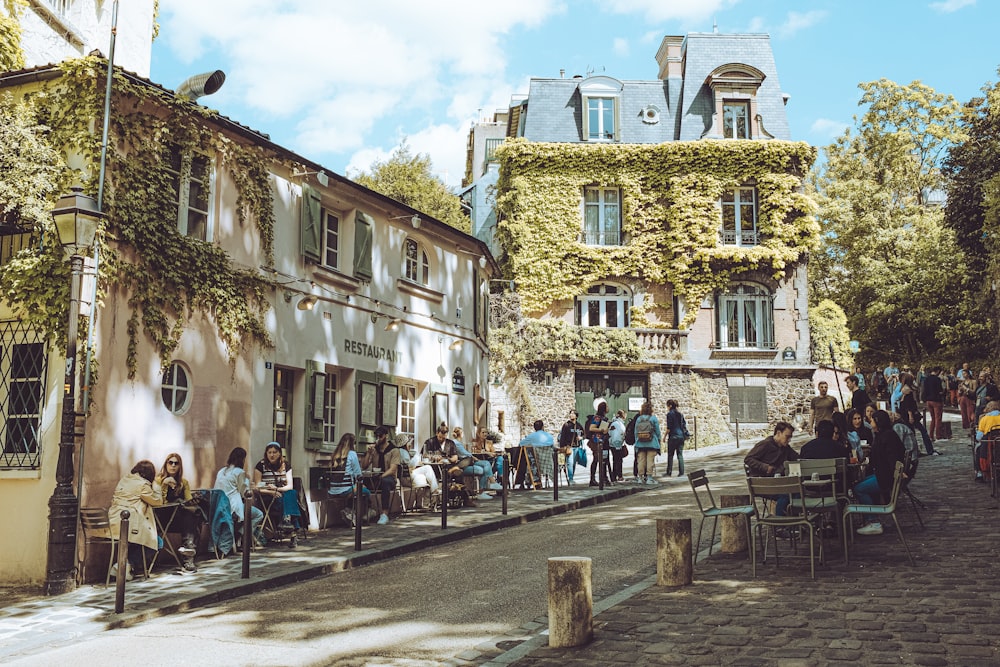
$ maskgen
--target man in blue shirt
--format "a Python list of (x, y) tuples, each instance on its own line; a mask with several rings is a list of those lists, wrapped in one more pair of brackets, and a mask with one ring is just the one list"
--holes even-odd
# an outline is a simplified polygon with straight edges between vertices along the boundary
[[(535, 480), (535, 488), (540, 488), (541, 482), (540, 467), (551, 475), (552, 448), (554, 444), (554, 439), (552, 435), (544, 430), (544, 424), (542, 420), (536, 420), (533, 425), (535, 430), (520, 441), (519, 446), (527, 455), (527, 460)], [(524, 470), (519, 466), (515, 485), (523, 484)]]

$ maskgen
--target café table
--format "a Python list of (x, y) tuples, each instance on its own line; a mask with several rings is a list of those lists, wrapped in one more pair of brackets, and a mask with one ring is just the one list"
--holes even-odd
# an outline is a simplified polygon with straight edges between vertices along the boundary
[[(181, 502), (171, 502), (155, 507), (153, 512), (158, 534), (162, 538), (163, 544), (163, 550), (166, 550), (174, 559), (179, 568), (182, 564), (179, 555), (168, 538), (168, 534), (180, 508), (185, 504)], [(157, 550), (148, 566), (151, 572), (161, 551)]]

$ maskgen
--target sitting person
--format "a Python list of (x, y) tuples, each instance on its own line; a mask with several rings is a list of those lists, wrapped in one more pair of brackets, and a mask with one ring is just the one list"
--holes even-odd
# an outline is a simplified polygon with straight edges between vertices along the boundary
[[(121, 479), (114, 492), (108, 513), (111, 526), (111, 535), (118, 536), (121, 531), (121, 512), (126, 509), (130, 513), (129, 526), (126, 580), (132, 580), (134, 571), (139, 570), (146, 574), (146, 564), (150, 563), (159, 549), (159, 539), (153, 512), (153, 508), (163, 504), (162, 496), (158, 487), (154, 487), (155, 471), (154, 464), (147, 460), (141, 460), (131, 469), (130, 473)], [(118, 577), (117, 563), (111, 567), (111, 577)]]
[(495, 491), (503, 489), (493, 476), (493, 469), (490, 461), (477, 459), (462, 444), (463, 431), (461, 427), (454, 427), (452, 434), (455, 444), (460, 456), (459, 465), (463, 474), (477, 477), (479, 481), (479, 488), (481, 492), (476, 498), (480, 500), (489, 500), (494, 497), (486, 491), (491, 490)]
[[(854, 494), (860, 504), (870, 505), (877, 504), (880, 495), (884, 501), (890, 497), (894, 482), (895, 464), (903, 461), (905, 454), (904, 444), (893, 429), (890, 414), (878, 409), (873, 416), (874, 438), (870, 453), (870, 463), (875, 472), (854, 486)], [(872, 535), (883, 534), (882, 524), (872, 516), (866, 516), (864, 525), (856, 531), (861, 535)]]
[(890, 417), (892, 428), (895, 431), (903, 445), (905, 450), (912, 452), (914, 457), (919, 457), (919, 451), (916, 438), (916, 434), (908, 419), (904, 418), (904, 416), (898, 413), (891, 413)]
[(849, 426), (848, 434), (848, 439), (854, 452), (854, 457), (859, 461), (864, 461), (863, 444), (870, 445), (873, 441), (874, 437), (870, 428), (864, 424), (865, 418), (861, 410), (854, 409), (850, 409), (846, 415)]
[(443, 460), (453, 463), (457, 463), (459, 459), (458, 451), (453, 440), (448, 437), (448, 426), (443, 422), (437, 427), (435, 436), (428, 439), (423, 443), (420, 453), (422, 460), (433, 462), (439, 462)]
[(978, 422), (976, 436), (977, 445), (974, 459), (975, 479), (978, 482), (985, 482), (983, 464), (989, 460), (989, 453), (984, 442), (986, 435), (992, 430), (996, 428), (1000, 428), (1000, 401), (993, 400), (987, 403), (984, 413)]
[[(526, 463), (531, 466), (535, 489), (541, 489), (541, 472), (551, 472), (552, 453), (555, 442), (554, 437), (544, 430), (544, 424), (542, 420), (536, 420), (533, 424), (534, 431), (523, 438), (518, 445), (527, 454)], [(525, 473), (523, 466), (519, 466), (515, 485), (523, 484)]]
[(382, 424), (374, 432), (376, 439), (374, 445), (368, 447), (361, 463), (362, 469), (371, 469), (379, 472), (379, 477), (381, 508), (381, 515), (377, 523), (381, 525), (389, 524), (389, 512), (392, 494), (396, 487), (398, 470), (401, 463), (400, 450), (389, 441), (390, 428)]
[(504, 473), (504, 457), (499, 454), (496, 450), (493, 442), (487, 438), (487, 430), (485, 426), (480, 426), (477, 430), (476, 437), (472, 444), (472, 453), (478, 457), (490, 461), (494, 472), (494, 479), (501, 479)]
[(190, 488), (188, 480), (184, 478), (183, 463), (179, 454), (171, 453), (167, 457), (159, 473), (154, 480), (154, 486), (160, 488), (165, 503), (184, 503), (176, 511), (170, 528), (181, 535), (181, 545), (177, 552), (183, 557), (182, 571), (193, 572), (197, 570), (193, 560), (197, 550), (197, 541), (200, 534), (204, 516)]
[(815, 429), (817, 437), (803, 445), (799, 453), (799, 459), (825, 459), (846, 458), (849, 454), (842, 444), (834, 439), (835, 426), (832, 420), (824, 419), (817, 424)]
[[(236, 447), (230, 452), (226, 465), (218, 472), (214, 487), (224, 492), (228, 498), (233, 515), (235, 525), (243, 522), (245, 509), (243, 499), (248, 487), (248, 481), (244, 468), (248, 451), (241, 447)], [(263, 545), (263, 537), (260, 531), (260, 525), (263, 520), (263, 512), (255, 506), (251, 506), (251, 533), (258, 545)], [(239, 532), (237, 532), (238, 539), (239, 543)]]
[[(283, 455), (281, 447), (277, 442), (270, 442), (266, 445), (264, 457), (255, 466), (253, 473), (253, 486), (256, 493), (255, 503), (261, 510), (266, 510), (270, 517), (269, 525), (273, 527), (273, 537), (279, 539), (286, 536), (291, 536), (291, 546), (295, 546), (297, 525), (292, 523), (294, 516), (296, 523), (300, 514), (297, 495), (293, 488), (292, 469)], [(272, 502), (265, 502), (264, 496), (272, 496)]]
[[(759, 477), (774, 476), (783, 472), (785, 461), (795, 461), (799, 459), (798, 453), (788, 445), (795, 429), (790, 423), (781, 421), (776, 424), (773, 435), (766, 438), (755, 445), (743, 460), (749, 476)], [(785, 516), (790, 499), (787, 495), (781, 495), (773, 498), (776, 502), (776, 516)]]
[[(359, 458), (355, 450), (356, 436), (352, 433), (345, 433), (340, 439), (331, 457), (331, 470), (343, 472), (343, 476), (333, 482), (328, 490), (329, 496), (345, 498), (351, 501), (354, 497), (358, 480), (362, 477), (362, 469)], [(352, 527), (356, 527), (356, 519), (352, 503), (350, 503), (340, 512), (346, 524)], [(361, 517), (367, 516), (367, 509), (370, 499), (370, 491), (362, 485)]]

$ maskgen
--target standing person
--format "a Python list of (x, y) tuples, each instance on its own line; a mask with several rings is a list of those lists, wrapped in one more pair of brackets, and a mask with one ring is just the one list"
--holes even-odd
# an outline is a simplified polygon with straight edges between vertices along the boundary
[(584, 428), (589, 441), (589, 447), (594, 456), (590, 471), (590, 486), (599, 486), (596, 475), (599, 469), (605, 484), (610, 484), (608, 446), (608, 434), (610, 423), (606, 417), (608, 407), (606, 402), (602, 401), (598, 404), (596, 414), (588, 416)]
[(656, 455), (660, 452), (662, 438), (659, 421), (653, 413), (651, 401), (645, 401), (635, 422), (635, 455), (638, 460), (638, 476), (642, 483), (650, 485), (657, 484), (653, 476)]
[(947, 391), (948, 405), (951, 407), (958, 407), (959, 387), (959, 380), (956, 374), (956, 369), (952, 366), (948, 372), (945, 380)]
[[(374, 432), (376, 439), (374, 446), (369, 446), (361, 463), (363, 469), (376, 469), (380, 472), (379, 477), (381, 508), (381, 515), (377, 522), (379, 526), (389, 524), (389, 512), (392, 492), (396, 489), (398, 470), (401, 463), (401, 457), (398, 449), (389, 440), (390, 428), (381, 424)], [(440, 437), (442, 426), (444, 438), (454, 450), (454, 443), (447, 439), (447, 426), (443, 423), (437, 428)], [(431, 441), (436, 439), (432, 438), (424, 443), (425, 450)], [(457, 451), (453, 457), (457, 462)]]
[(925, 364), (921, 364), (916, 375), (917, 398), (918, 402), (926, 402), (924, 391), (924, 386), (927, 375)]
[(167, 457), (154, 481), (154, 486), (159, 486), (165, 503), (182, 503), (181, 507), (177, 508), (172, 526), (181, 536), (181, 545), (177, 551), (182, 557), (182, 571), (194, 573), (197, 569), (194, 563), (194, 557), (197, 551), (197, 541), (203, 521), (201, 509), (196, 503), (188, 481), (184, 476), (183, 462), (179, 454), (171, 453)]
[[(331, 457), (331, 470), (344, 472), (343, 476), (339, 482), (335, 482), (328, 490), (329, 496), (340, 497), (350, 500), (354, 498), (357, 482), (363, 473), (359, 458), (355, 450), (356, 436), (352, 433), (345, 433), (340, 439)], [(341, 515), (348, 526), (355, 527), (357, 518), (351, 504), (341, 510)], [(370, 491), (362, 485), (362, 495), (361, 516), (365, 517), (370, 497)]]
[(888, 366), (884, 369), (883, 374), (887, 384), (887, 388), (891, 391), (900, 374), (900, 370), (896, 365), (896, 361), (890, 361)]
[(832, 419), (833, 413), (837, 411), (839, 405), (836, 398), (828, 394), (828, 383), (825, 381), (820, 381), (817, 386), (820, 394), (811, 399), (810, 433), (815, 433), (815, 427), (820, 421)]
[[(899, 437), (893, 429), (891, 419), (887, 412), (879, 410), (874, 413), (873, 421), (874, 439), (869, 456), (870, 464), (874, 472), (856, 485), (853, 490), (860, 504), (871, 505), (876, 504), (879, 495), (885, 499), (889, 498), (893, 487), (896, 462), (902, 462), (905, 455), (904, 446)], [(872, 516), (865, 516), (866, 524), (857, 530), (858, 535), (877, 535), (883, 532), (882, 525)]]
[(945, 387), (940, 377), (941, 368), (936, 366), (930, 369), (928, 374), (924, 381), (923, 395), (927, 408), (930, 413), (930, 425), (929, 434), (932, 441), (940, 439), (941, 435), (939, 428), (942, 421)]
[(685, 439), (689, 436), (684, 415), (679, 412), (677, 400), (672, 399), (667, 400), (668, 412), (666, 416), (667, 434), (667, 465), (666, 476), (671, 477), (673, 460), (676, 453), (678, 465), (678, 476), (684, 476), (683, 450)]
[(612, 464), (611, 477), (612, 481), (619, 482), (624, 481), (622, 471), (622, 463), (627, 451), (625, 447), (625, 437), (626, 427), (625, 420), (627, 413), (623, 410), (618, 410), (610, 425), (608, 434), (612, 457)]
[[(799, 460), (798, 453), (793, 449), (789, 445), (794, 429), (790, 423), (783, 421), (776, 423), (773, 435), (766, 438), (755, 445), (744, 459), (744, 464), (750, 476), (761, 477), (783, 474), (785, 462)], [(790, 498), (785, 495), (776, 496), (776, 515), (785, 517)]]
[(856, 366), (854, 370), (854, 375), (857, 379), (858, 383), (858, 387), (862, 390), (866, 390), (866, 381), (863, 370), (860, 366)]
[(856, 410), (863, 411), (865, 406), (873, 401), (872, 400), (860, 383), (864, 375), (851, 375), (846, 378), (846, 385), (851, 393), (851, 403), (850, 407)]
[[(156, 473), (154, 465), (151, 461), (141, 460), (131, 469), (130, 473), (121, 479), (114, 492), (109, 510), (110, 528), (112, 535), (119, 536), (121, 531), (121, 511), (126, 510), (130, 511), (126, 580), (132, 580), (134, 570), (139, 570), (146, 574), (144, 564), (151, 562), (159, 548), (159, 543), (153, 509), (163, 504), (160, 488), (153, 485)], [(111, 577), (118, 577), (117, 563), (111, 569)]]
[(914, 385), (914, 376), (908, 373), (903, 373), (900, 377), (900, 397), (897, 411), (902, 419), (915, 433), (920, 433), (927, 455), (941, 455), (934, 447), (930, 437), (922, 421), (922, 415), (916, 400), (917, 391)]
[[(959, 372), (960, 383), (958, 404), (961, 415), (963, 429), (971, 429), (975, 424), (975, 405), (977, 386), (976, 380), (968, 370), (967, 362)], [(964, 371), (965, 375), (961, 375)]]
[(583, 433), (583, 428), (578, 419), (578, 412), (575, 410), (570, 410), (567, 420), (561, 428), (559, 438), (559, 446), (569, 454), (564, 454), (568, 480), (572, 485), (576, 464), (576, 449), (580, 447)]
[[(236, 447), (230, 453), (226, 464), (217, 474), (214, 488), (221, 490), (227, 495), (232, 512), (235, 516), (236, 522), (242, 522), (244, 515), (244, 505), (243, 498), (248, 487), (248, 480), (244, 469), (247, 455), (247, 451), (241, 447)], [(263, 541), (260, 526), (264, 516), (262, 511), (258, 507), (251, 506), (251, 533), (258, 544), (262, 545)]]

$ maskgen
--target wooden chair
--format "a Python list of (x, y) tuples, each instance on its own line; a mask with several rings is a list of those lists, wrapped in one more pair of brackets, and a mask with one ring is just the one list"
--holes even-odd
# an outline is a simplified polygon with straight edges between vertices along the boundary
[[(726, 507), (718, 507), (711, 492), (707, 475), (703, 468), (689, 473), (688, 478), (697, 503), (702, 516), (699, 525), (697, 538), (695, 544), (695, 553), (700, 549), (700, 543), (704, 521), (708, 518), (714, 520), (709, 545), (709, 557), (711, 554), (719, 516), (741, 516), (745, 519), (748, 537), (751, 531), (751, 524), (750, 517), (754, 515), (754, 509), (752, 505)], [(699, 489), (703, 489), (703, 493), (699, 495)], [(703, 501), (702, 494), (707, 498)]]
[[(815, 536), (816, 527), (815, 522), (817, 515), (807, 511), (798, 515), (779, 516), (759, 509), (757, 499), (766, 500), (770, 497), (786, 495), (793, 499), (797, 496), (801, 498), (805, 496), (800, 477), (746, 477), (756, 520), (756, 531), (751, 533), (752, 542), (751, 549), (752, 573), (756, 577), (757, 544), (763, 528), (769, 529), (765, 536), (764, 561), (766, 563), (766, 546), (775, 529), (781, 528), (788, 529), (798, 528), (807, 534), (809, 539), (809, 556), (811, 577), (815, 580), (815, 557), (816, 553)], [(777, 545), (777, 537), (774, 537), (776, 566), (780, 567), (780, 562)], [(822, 542), (820, 542), (819, 558), (822, 563)]]
[(901, 486), (903, 473), (903, 462), (897, 462), (894, 471), (894, 480), (889, 502), (883, 505), (848, 504), (844, 511), (844, 547), (845, 563), (849, 562), (848, 551), (848, 535), (853, 542), (853, 521), (851, 517), (855, 514), (866, 514), (880, 516), (891, 516), (896, 528), (897, 534), (905, 549), (911, 565), (915, 563), (896, 516), (896, 506)]

